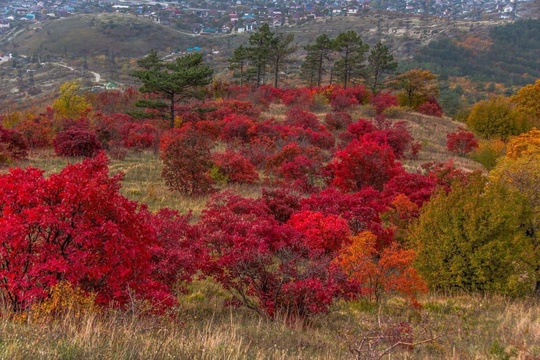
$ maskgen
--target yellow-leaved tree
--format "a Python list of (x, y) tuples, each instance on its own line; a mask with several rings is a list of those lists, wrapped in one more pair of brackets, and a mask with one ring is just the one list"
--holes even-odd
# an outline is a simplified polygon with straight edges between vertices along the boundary
[(527, 219), (523, 219), (522, 224), (526, 229), (526, 233), (531, 241), (534, 248), (534, 257), (531, 264), (534, 268), (537, 275), (537, 280), (535, 288), (535, 293), (540, 294), (540, 180), (540, 130), (534, 129), (528, 132), (512, 138), (508, 142), (506, 155), (498, 161), (497, 165), (490, 173), (490, 178), (492, 182), (502, 185), (522, 195), (528, 202), (532, 210), (532, 216)]
[(511, 101), (505, 97), (499, 96), (477, 102), (473, 107), (467, 119), (468, 126), (480, 137), (486, 139), (492, 139), (496, 138), (505, 140), (512, 136), (518, 135), (523, 132), (530, 130), (532, 125), (528, 118), (521, 113), (517, 111)]
[(540, 126), (540, 78), (534, 84), (530, 84), (523, 87), (513, 96), (509, 99), (516, 105), (516, 110), (522, 114), (526, 117), (530, 118), (535, 126)]
[(63, 83), (60, 87), (60, 95), (53, 103), (53, 108), (57, 117), (62, 118), (77, 118), (89, 110), (91, 107), (84, 97), (81, 93), (80, 82), (75, 81)]

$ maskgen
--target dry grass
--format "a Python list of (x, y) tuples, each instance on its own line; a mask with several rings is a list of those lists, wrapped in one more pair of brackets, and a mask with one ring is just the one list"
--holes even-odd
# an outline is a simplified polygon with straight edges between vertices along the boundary
[[(146, 204), (152, 212), (164, 208), (174, 209), (184, 213), (192, 211), (195, 218), (202, 212), (210, 196), (190, 197), (169, 190), (161, 176), (163, 164), (158, 155), (150, 151), (144, 152), (129, 152), (124, 160), (110, 160), (110, 174), (124, 173), (122, 184), (121, 193), (131, 200)], [(82, 158), (65, 158), (56, 156), (52, 150), (32, 152), (27, 160), (16, 165), (20, 167), (36, 167), (44, 170), (46, 176), (61, 171), (66, 165), (81, 162)], [(261, 185), (228, 185), (227, 189), (245, 197), (259, 197), (261, 192)]]
[[(411, 324), (413, 331), (412, 342), (433, 338), (438, 338), (414, 347), (396, 347), (384, 359), (534, 359), (540, 356), (540, 303), (533, 299), (511, 300), (499, 297), (461, 296), (428, 296), (423, 299), (424, 309), (420, 311), (404, 307), (401, 299), (391, 299), (382, 310), (380, 331), (377, 324), (377, 308), (375, 304), (362, 301), (337, 304), (331, 313), (317, 316), (306, 324), (288, 324), (280, 319), (272, 322), (244, 309), (234, 309), (222, 305), (228, 295), (217, 285), (209, 281), (200, 281), (192, 285), (190, 294), (179, 296), (180, 304), (170, 316), (153, 316), (136, 311), (112, 311), (100, 313), (88, 313), (78, 319), (68, 313), (49, 323), (11, 320), (6, 316), (0, 317), (0, 358), (5, 359), (351, 359), (374, 359), (397, 340), (382, 339), (403, 324)], [(369, 330), (381, 337), (373, 342), (373, 352), (362, 352), (358, 358), (350, 349), (358, 349), (362, 340), (366, 340)]]

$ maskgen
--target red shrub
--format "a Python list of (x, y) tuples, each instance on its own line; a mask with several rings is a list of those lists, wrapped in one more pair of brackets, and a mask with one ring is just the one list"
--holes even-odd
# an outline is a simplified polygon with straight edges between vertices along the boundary
[(145, 149), (151, 148), (157, 144), (159, 135), (158, 134), (158, 129), (150, 123), (139, 123), (134, 122), (125, 124), (122, 130), (122, 134), (123, 142), (126, 147), (141, 151)]
[(334, 111), (342, 111), (356, 105), (365, 103), (369, 98), (368, 92), (364, 86), (359, 85), (354, 87), (345, 89), (341, 87), (334, 87), (330, 96), (330, 103)]
[(287, 112), (287, 116), (285, 122), (287, 125), (299, 127), (305, 129), (310, 129), (315, 130), (319, 128), (320, 124), (318, 118), (312, 113), (308, 111), (305, 111), (298, 107), (293, 107)]
[(262, 198), (269, 210), (271, 215), (280, 223), (286, 223), (290, 218), (293, 213), (300, 209), (299, 197), (291, 194), (290, 190), (283, 188), (279, 188), (274, 190), (264, 189), (262, 191)]
[(69, 129), (58, 133), (54, 141), (54, 146), (55, 152), (58, 156), (71, 157), (92, 157), (98, 154), (102, 150), (102, 146), (95, 132), (75, 127)]
[(332, 98), (330, 102), (330, 104), (333, 110), (337, 112), (343, 111), (350, 108), (355, 105), (359, 104), (358, 100), (354, 97), (353, 96), (349, 96), (344, 92), (342, 91), (332, 96)]
[(374, 142), (353, 140), (344, 150), (337, 152), (333, 161), (329, 166), (332, 171), (334, 176), (330, 184), (344, 191), (358, 191), (365, 187), (369, 186), (379, 190), (383, 188), (384, 184), (390, 180), (395, 174), (397, 167), (392, 149), (387, 145), (380, 145)]
[(108, 177), (107, 158), (102, 154), (90, 160), (68, 166), (59, 173), (44, 179), (42, 170), (30, 168), (25, 170), (12, 169), (9, 174), (0, 176), (0, 264), (1, 288), (5, 301), (12, 310), (22, 310), (47, 296), (49, 289), (61, 280), (67, 281), (86, 292), (96, 292), (96, 301), (101, 304), (125, 305), (134, 295), (150, 300), (160, 307), (173, 304), (175, 300), (167, 286), (161, 284), (152, 278), (152, 247), (157, 246), (155, 234), (146, 214), (138, 211), (138, 205), (119, 194), (121, 176)]
[(26, 159), (28, 155), (28, 144), (26, 140), (23, 136), (19, 131), (10, 129), (6, 129), (0, 126), (0, 163), (4, 162), (8, 162), (14, 160), (19, 160)]
[(239, 153), (229, 150), (223, 153), (217, 153), (213, 154), (212, 159), (222, 175), (226, 176), (229, 183), (254, 183), (258, 181), (259, 177), (253, 165), (249, 160)]
[(348, 126), (352, 124), (352, 118), (349, 113), (343, 112), (335, 112), (333, 113), (326, 114), (325, 118), (325, 122), (327, 126), (328, 130), (332, 131), (339, 130), (345, 130)]
[(383, 114), (384, 110), (390, 107), (399, 105), (398, 101), (396, 97), (389, 93), (383, 93), (381, 92), (371, 98), (371, 102), (375, 109), (377, 114)]
[(391, 201), (400, 194), (406, 195), (419, 209), (425, 202), (429, 200), (437, 184), (433, 177), (420, 174), (410, 173), (402, 171), (392, 178), (389, 182), (384, 185), (384, 190), (383, 192), (388, 201)]
[(435, 98), (432, 97), (422, 104), (418, 106), (417, 111), (426, 115), (440, 117), (444, 114), (441, 107), (438, 103)]
[(255, 122), (248, 117), (244, 115), (230, 115), (223, 119), (221, 123), (223, 127), (221, 137), (223, 140), (231, 142), (237, 140), (246, 143), (250, 142), (250, 141), (256, 134), (257, 127)]
[(393, 236), (392, 229), (384, 226), (380, 214), (388, 210), (388, 200), (383, 197), (381, 193), (370, 188), (366, 188), (356, 193), (345, 193), (333, 188), (329, 188), (301, 200), (301, 209), (320, 212), (326, 215), (333, 215), (341, 217), (346, 220), (352, 233), (356, 234), (362, 231), (368, 230), (376, 234), (379, 240), (378, 247), (381, 248), (393, 241)]
[(455, 153), (462, 156), (465, 155), (478, 147), (478, 140), (473, 133), (469, 132), (464, 129), (460, 128), (457, 132), (451, 133), (447, 135), (447, 149), (451, 152)]
[(353, 123), (347, 126), (347, 132), (353, 135), (355, 139), (359, 139), (364, 135), (372, 132), (377, 130), (377, 129), (370, 120), (361, 118), (355, 123)]
[(237, 300), (253, 310), (273, 318), (279, 313), (291, 318), (297, 317), (304, 318), (320, 312), (327, 311), (333, 300), (348, 294), (353, 294), (353, 290), (341, 270), (332, 265), (332, 254), (314, 251), (308, 247), (307, 236), (288, 225), (278, 223), (262, 200), (246, 199), (226, 193), (214, 197), (203, 212), (200, 225), (204, 232), (202, 238), (211, 256), (207, 272), (234, 294)]
[(21, 122), (17, 125), (17, 129), (22, 135), (28, 144), (30, 148), (34, 149), (39, 148), (45, 148), (51, 146), (54, 135), (53, 124), (51, 120), (44, 116), (39, 117), (34, 119), (25, 120)]
[(211, 145), (209, 140), (196, 132), (190, 127), (180, 129), (174, 129), (164, 134), (161, 140), (161, 154), (164, 164), (162, 176), (165, 180), (166, 184), (171, 190), (180, 192), (181, 194), (192, 196), (202, 195), (213, 191), (212, 186), (214, 182), (209, 175), (209, 171), (213, 165), (211, 158), (210, 149)]
[(339, 251), (343, 245), (347, 244), (350, 232), (347, 222), (341, 217), (334, 215), (325, 215), (319, 212), (307, 211), (305, 210), (300, 212), (293, 214), (288, 222), (292, 227), (306, 235), (307, 246), (311, 251), (316, 253), (333, 254)]
[(303, 155), (295, 156), (291, 161), (283, 163), (277, 170), (277, 174), (281, 177), (284, 183), (288, 185), (293, 189), (303, 192), (311, 192), (317, 189), (316, 183), (321, 175), (321, 165), (313, 160)]
[(387, 145), (391, 147), (396, 158), (399, 159), (404, 158), (406, 154), (410, 152), (413, 141), (414, 140), (407, 128), (405, 122), (398, 122), (391, 125), (393, 127), (382, 130), (377, 130), (367, 134), (366, 134), (361, 138), (365, 141), (371, 141), (381, 145)]
[(265, 168), (268, 157), (275, 151), (276, 147), (275, 142), (271, 139), (265, 136), (261, 137), (257, 137), (251, 140), (250, 144), (244, 144), (240, 149), (240, 153), (249, 160), (252, 164), (258, 168)]
[(295, 88), (291, 89), (288, 89), (284, 91), (281, 97), (282, 102), (287, 106), (296, 106), (304, 108), (310, 108), (312, 101), (311, 94), (308, 88)]
[(205, 252), (201, 242), (201, 238), (199, 230), (196, 226), (190, 224), (191, 214), (180, 216), (177, 211), (166, 209), (162, 209), (155, 214), (148, 213), (149, 221), (154, 229), (156, 236), (156, 244), (150, 248), (152, 253), (152, 274), (154, 279), (171, 288), (178, 287), (180, 280), (182, 285), (192, 279), (198, 270), (202, 269), (207, 260)]
[(198, 133), (199, 133), (213, 140), (217, 140), (221, 134), (222, 130), (222, 125), (221, 123), (216, 121), (202, 120), (195, 123), (195, 127)]

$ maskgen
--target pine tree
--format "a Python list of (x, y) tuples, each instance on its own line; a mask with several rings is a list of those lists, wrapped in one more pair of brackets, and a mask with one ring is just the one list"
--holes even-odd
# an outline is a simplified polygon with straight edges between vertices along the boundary
[(340, 57), (335, 64), (335, 70), (336, 75), (341, 81), (345, 89), (353, 80), (361, 77), (364, 69), (365, 55), (369, 48), (367, 44), (364, 43), (355, 31), (350, 30), (344, 33), (339, 34), (334, 41), (334, 50), (338, 53)]
[[(197, 92), (201, 86), (208, 85), (211, 81), (212, 71), (208, 66), (203, 64), (203, 59), (201, 54), (192, 54), (177, 58), (172, 62), (165, 62), (159, 58), (156, 51), (152, 50), (149, 55), (137, 61), (137, 63), (141, 69), (134, 71), (131, 75), (142, 81), (143, 85), (139, 90), (144, 93), (153, 93), (161, 95), (168, 100), (170, 112), (170, 127), (174, 128), (175, 105), (178, 101), (197, 96)], [(150, 104), (140, 104), (143, 105), (152, 105)]]
[(330, 61), (331, 57), (333, 44), (331, 39), (325, 34), (323, 34), (316, 39), (314, 44), (311, 44), (304, 47), (307, 52), (306, 59), (302, 65), (301, 70), (301, 77), (308, 82), (311, 87), (316, 84), (319, 88), (322, 83), (322, 78), (326, 71), (325, 64)]
[(386, 75), (396, 70), (398, 65), (395, 61), (387, 46), (384, 45), (379, 41), (372, 50), (371, 50), (367, 60), (368, 60), (366, 81), (372, 93), (376, 94), (384, 81)]

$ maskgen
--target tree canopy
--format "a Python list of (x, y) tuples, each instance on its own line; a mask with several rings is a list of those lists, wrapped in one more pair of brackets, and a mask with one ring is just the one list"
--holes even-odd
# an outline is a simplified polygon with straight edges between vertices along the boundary
[(157, 94), (167, 99), (169, 103), (170, 115), (170, 128), (174, 127), (175, 115), (175, 104), (179, 101), (192, 97), (196, 97), (202, 86), (208, 85), (211, 81), (213, 70), (208, 66), (203, 64), (203, 59), (202, 54), (198, 53), (179, 57), (172, 62), (166, 62), (158, 57), (157, 51), (152, 50), (147, 56), (138, 60), (137, 63), (141, 69), (134, 71), (131, 76), (138, 78), (143, 84), (139, 90), (144, 93), (152, 93)]

